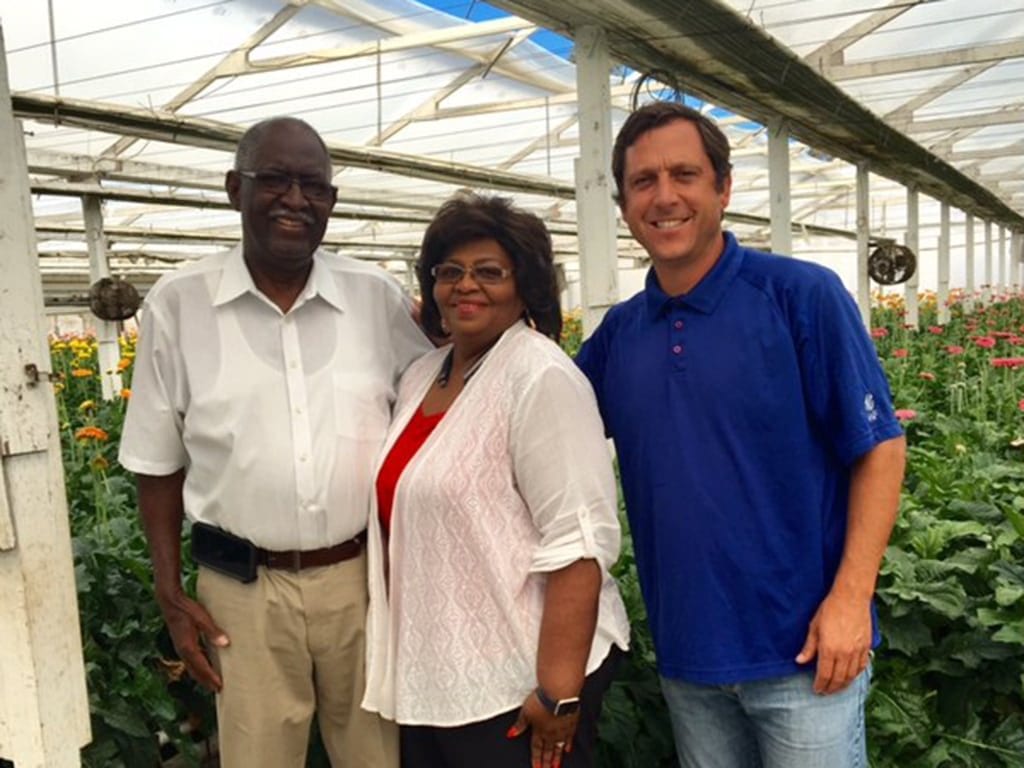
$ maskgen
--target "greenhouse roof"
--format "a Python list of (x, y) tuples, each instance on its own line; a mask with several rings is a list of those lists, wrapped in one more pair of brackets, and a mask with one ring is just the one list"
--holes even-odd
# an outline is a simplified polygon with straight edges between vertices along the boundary
[[(316, 126), (331, 147), (341, 197), (325, 243), (405, 274), (428, 220), (441, 201), (463, 186), (503, 192), (544, 217), (555, 236), (557, 255), (571, 274), (577, 262), (574, 162), (579, 154), (574, 40), (581, 25), (603, 26), (616, 67), (610, 72), (614, 130), (637, 100), (680, 97), (716, 116), (731, 137), (735, 167), (729, 226), (754, 245), (769, 242), (768, 123), (779, 120), (790, 132), (794, 255), (833, 265), (850, 283), (855, 253), (856, 162), (871, 168), (871, 227), (875, 239), (900, 239), (907, 224), (905, 184), (921, 189), (922, 281), (933, 280), (940, 200), (954, 206), (954, 284), (965, 284), (963, 217), (1024, 231), (1024, 8), (997, 0), (941, 0), (882, 3), (859, 0), (728, 0), (497, 0), (493, 3), (393, 0), (116, 0), (104, 2), (0, 0), (10, 85), (16, 114), (23, 118), (44, 284), (51, 300), (82, 293), (89, 279), (82, 195), (101, 198), (112, 270), (145, 285), (164, 270), (239, 239), (238, 215), (228, 208), (221, 184), (236, 140), (246, 126), (271, 115), (294, 114)], [(620, 226), (619, 254), (625, 264), (643, 264), (643, 255)], [(972, 237), (980, 243), (992, 232), (980, 225)]]

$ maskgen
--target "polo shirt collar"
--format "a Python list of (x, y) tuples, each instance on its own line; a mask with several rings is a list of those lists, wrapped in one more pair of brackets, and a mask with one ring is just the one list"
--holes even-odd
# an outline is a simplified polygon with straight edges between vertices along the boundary
[[(262, 295), (255, 284), (249, 271), (245, 264), (241, 244), (228, 252), (213, 305), (218, 306), (229, 303), (247, 292), (258, 296)], [(314, 254), (313, 265), (307, 284), (297, 299), (296, 306), (318, 296), (337, 309), (344, 310), (336, 281), (332, 280), (331, 271), (324, 262), (325, 254), (320, 248)]]
[(671, 303), (678, 302), (704, 314), (711, 314), (723, 297), (742, 266), (743, 252), (732, 233), (723, 231), (724, 247), (720, 256), (711, 269), (692, 290), (680, 297), (671, 297), (662, 290), (659, 284), (653, 266), (648, 272), (645, 283), (645, 293), (647, 309), (652, 320), (667, 310)]

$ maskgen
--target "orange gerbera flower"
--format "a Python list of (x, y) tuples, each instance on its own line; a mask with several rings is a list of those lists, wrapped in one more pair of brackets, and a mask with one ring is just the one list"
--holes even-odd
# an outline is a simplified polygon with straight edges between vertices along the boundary
[(71, 371), (71, 375), (76, 378), (85, 378), (93, 376), (95, 373), (93, 370), (84, 368), (76, 368)]
[(75, 438), (81, 441), (91, 440), (102, 441), (108, 440), (109, 436), (107, 432), (101, 428), (94, 426), (87, 426), (81, 428), (75, 432)]

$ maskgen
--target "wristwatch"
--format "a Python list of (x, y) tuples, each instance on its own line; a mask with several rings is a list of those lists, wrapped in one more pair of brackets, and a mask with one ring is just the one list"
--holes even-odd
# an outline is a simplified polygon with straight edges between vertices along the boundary
[(553, 715), (557, 717), (565, 716), (573, 714), (579, 711), (580, 705), (580, 700), (578, 696), (565, 698), (556, 700), (547, 695), (539, 685), (534, 691), (537, 698), (544, 708)]

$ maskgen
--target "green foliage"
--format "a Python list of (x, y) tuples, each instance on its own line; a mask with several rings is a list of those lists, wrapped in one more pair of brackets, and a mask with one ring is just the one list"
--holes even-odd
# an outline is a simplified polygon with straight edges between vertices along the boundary
[(1014, 297), (972, 314), (956, 310), (947, 326), (928, 325), (922, 333), (904, 328), (899, 313), (875, 314), (879, 348), (898, 406), (914, 413), (908, 422), (909, 461), (900, 513), (880, 575), (877, 600), (884, 641), (875, 661), (875, 681), (868, 708), (869, 743), (873, 766), (1004, 767), (1024, 765), (1024, 497), (1024, 460), (1017, 442), (1024, 433), (1024, 361), (1016, 363), (1024, 314), (1024, 301)]
[[(50, 346), (55, 370), (64, 372), (64, 383), (56, 387), (63, 457), (93, 739), (81, 755), (86, 768), (142, 768), (160, 765), (162, 756), (158, 733), (165, 734), (174, 748), (195, 766), (200, 756), (192, 739), (181, 734), (180, 723), (200, 716), (212, 724), (208, 697), (196, 693), (190, 682), (180, 680), (180, 667), (170, 655), (169, 643), (160, 643), (163, 622), (153, 596), (151, 568), (136, 509), (134, 479), (116, 463), (116, 450), (129, 391), (126, 387), (115, 400), (102, 401), (94, 340), (86, 339), (57, 340)], [(122, 364), (127, 385), (133, 351), (132, 339), (122, 340)]]
[(645, 607), (640, 590), (627, 521), (620, 509), (620, 517), (623, 529), (623, 551), (613, 571), (620, 588), (631, 624), (631, 648), (604, 700), (601, 718), (598, 727), (598, 764), (604, 768), (672, 768), (677, 765), (668, 712), (662, 696), (656, 668), (653, 643), (648, 627)]
[[(872, 766), (919, 768), (1007, 768), (1024, 764), (1024, 495), (1024, 364), (992, 364), (992, 359), (1011, 360), (1024, 342), (1024, 300), (1011, 297), (974, 314), (953, 306), (953, 320), (944, 327), (934, 326), (935, 306), (924, 308), (925, 331), (909, 331), (897, 306), (876, 310), (877, 345), (899, 408), (906, 410), (909, 460), (900, 516), (879, 578), (877, 603), (885, 641), (875, 659), (875, 678), (867, 713)], [(136, 511), (134, 483), (116, 463), (116, 447), (128, 392), (108, 403), (100, 399), (94, 340), (76, 339), (53, 342), (54, 369), (66, 375), (58, 403), (94, 741), (83, 753), (85, 766), (139, 768), (159, 764), (161, 731), (193, 766), (201, 758), (191, 738), (181, 735), (179, 723), (189, 722), (201, 738), (213, 724), (212, 699), (181, 676), (153, 597), (150, 566)], [(614, 569), (633, 627), (632, 648), (606, 698), (599, 728), (599, 764), (607, 768), (669, 768), (675, 764), (670, 724), (660, 690), (627, 528), (622, 556)], [(566, 318), (562, 346), (575, 355), (582, 337), (578, 315)], [(133, 341), (124, 339), (122, 366), (129, 387)], [(314, 738), (309, 765), (327, 766), (323, 750)]]

